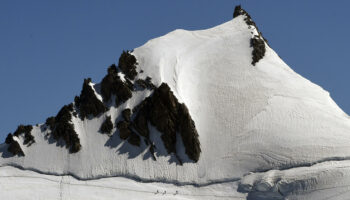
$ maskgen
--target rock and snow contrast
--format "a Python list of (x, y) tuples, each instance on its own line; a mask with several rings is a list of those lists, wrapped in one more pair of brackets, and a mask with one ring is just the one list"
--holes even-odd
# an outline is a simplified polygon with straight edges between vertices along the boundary
[(0, 145), (0, 199), (350, 199), (350, 117), (342, 111), (330, 97), (328, 92), (294, 72), (270, 47), (249, 15), (241, 7), (236, 7), (233, 20), (210, 29), (197, 31), (176, 30), (164, 36), (149, 41), (144, 45), (129, 52), (123, 52), (117, 65), (110, 66), (106, 75), (100, 83), (95, 84), (89, 79), (85, 79), (81, 94), (75, 98), (73, 103), (65, 106), (53, 117), (49, 117), (45, 123), (34, 126), (21, 126)]

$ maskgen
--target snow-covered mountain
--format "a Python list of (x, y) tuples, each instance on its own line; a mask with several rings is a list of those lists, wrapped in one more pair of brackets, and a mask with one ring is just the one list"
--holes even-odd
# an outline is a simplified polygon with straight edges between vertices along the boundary
[[(350, 119), (330, 97), (328, 92), (294, 72), (270, 47), (249, 15), (241, 7), (236, 7), (233, 20), (210, 29), (197, 31), (176, 30), (166, 35), (149, 41), (144, 45), (129, 52), (123, 52), (117, 65), (110, 66), (105, 77), (99, 84), (86, 79), (81, 93), (72, 104), (64, 106), (57, 115), (36, 126), (21, 126), (0, 145), (0, 197), (10, 199), (28, 199), (30, 193), (33, 199), (119, 199), (151, 199), (348, 199), (350, 185)], [(22, 192), (16, 190), (23, 187)]]

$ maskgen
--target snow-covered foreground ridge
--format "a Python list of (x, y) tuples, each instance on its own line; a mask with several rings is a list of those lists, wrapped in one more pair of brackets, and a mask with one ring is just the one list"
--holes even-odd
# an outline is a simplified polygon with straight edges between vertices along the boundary
[[(128, 88), (128, 80), (132, 79), (131, 84), (137, 85), (136, 80), (142, 80), (130, 95), (121, 88), (116, 88), (117, 93), (112, 93), (110, 101), (104, 102), (105, 95), (100, 86), (104, 83), (95, 84), (88, 80), (84, 83), (87, 94), (95, 98), (80, 97), (71, 108), (67, 107), (61, 118), (66, 119), (68, 113), (72, 120), (67, 122), (73, 126), (78, 138), (71, 138), (71, 146), (67, 149), (62, 139), (55, 137), (47, 123), (36, 126), (29, 132), (34, 138), (34, 144), (29, 136), (23, 133), (11, 139), (17, 141), (25, 156), (13, 156), (8, 150), (9, 144), (1, 145), (0, 166), (15, 166), (25, 169), (31, 169), (42, 173), (58, 175), (70, 175), (83, 180), (105, 177), (127, 177), (145, 181), (158, 181), (170, 183), (203, 185), (231, 181), (242, 181), (242, 186), (239, 191), (244, 193), (257, 191), (264, 187), (257, 183), (265, 180), (263, 176), (255, 176), (247, 183), (242, 180), (250, 173), (271, 173), (275, 170), (289, 170), (312, 167), (324, 163), (322, 170), (315, 172), (313, 181), (300, 181), (300, 179), (288, 179), (289, 182), (297, 181), (314, 186), (333, 177), (331, 170), (346, 174), (349, 165), (345, 165), (340, 169), (331, 161), (346, 162), (350, 157), (350, 119), (330, 97), (328, 92), (299, 75), (289, 68), (267, 44), (248, 14), (238, 8), (234, 19), (223, 24), (206, 30), (194, 31), (176, 30), (166, 35), (149, 41), (129, 54), (137, 59), (136, 74), (127, 69), (125, 73), (115, 72), (113, 67), (107, 72), (113, 76), (117, 73), (122, 83)], [(157, 107), (159, 100), (171, 102), (178, 110), (183, 104), (189, 110), (183, 109), (184, 115), (172, 113), (171, 108), (166, 107), (167, 116), (174, 120), (158, 124), (153, 122), (164, 119), (162, 110)], [(138, 123), (139, 127), (148, 126), (148, 132), (119, 122), (129, 117), (123, 111), (128, 108), (133, 112), (136, 106), (138, 112), (148, 113), (139, 117), (131, 115), (130, 123)], [(87, 102), (95, 106), (87, 117), (81, 119), (81, 112), (75, 109), (77, 103)], [(109, 117), (112, 124), (111, 135), (101, 133), (101, 124), (107, 124)], [(176, 133), (164, 136), (164, 124), (174, 123)], [(160, 93), (159, 98), (154, 97), (156, 92), (164, 82), (171, 92)], [(64, 122), (59, 122), (51, 121), (53, 127), (60, 127)], [(279, 192), (274, 185), (270, 185), (265, 191), (273, 190)], [(288, 174), (278, 172), (279, 180)], [(186, 140), (186, 133), (191, 133), (191, 138)], [(165, 85), (161, 91), (168, 91)], [(189, 119), (181, 123), (182, 118)], [(126, 130), (132, 130), (132, 134)]]
[(290, 199), (303, 199), (307, 200), (314, 199), (320, 200), (333, 199), (349, 199), (350, 187), (350, 161), (330, 161), (307, 167), (299, 167), (286, 170), (273, 170), (261, 173), (251, 173), (244, 176), (240, 179), (200, 185), (183, 185), (148, 181), (148, 182), (137, 181), (122, 177), (113, 177), (91, 180), (80, 180), (70, 176), (62, 176), (48, 175), (26, 170), (21, 170), (10, 166), (0, 167), (0, 199), (14, 199), (18, 200), (25, 199), (44, 199), (102, 199), (106, 200), (111, 199), (131, 199), (129, 200), (165, 199), (170, 200), (197, 199), (201, 200), (205, 199), (212, 200), (221, 199), (275, 200)]

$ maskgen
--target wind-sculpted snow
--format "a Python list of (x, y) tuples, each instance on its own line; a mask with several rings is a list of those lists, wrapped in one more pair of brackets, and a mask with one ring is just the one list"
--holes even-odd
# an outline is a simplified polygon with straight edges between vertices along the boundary
[[(321, 188), (323, 181), (328, 188), (340, 176), (343, 180), (334, 191), (333, 195), (345, 188), (348, 177), (347, 167), (340, 169), (336, 162), (328, 162), (330, 158), (348, 158), (350, 154), (350, 125), (349, 116), (342, 111), (330, 97), (329, 93), (296, 73), (282, 61), (279, 57), (267, 44), (253, 21), (245, 13), (236, 15), (234, 19), (221, 25), (205, 30), (196, 31), (176, 30), (166, 35), (149, 41), (144, 45), (131, 52), (123, 60), (125, 66), (132, 66), (130, 70), (119, 71), (118, 66), (111, 66), (106, 76), (100, 84), (89, 83), (97, 99), (104, 103), (108, 110), (102, 114), (82, 120), (72, 112), (71, 122), (80, 140), (81, 148), (79, 152), (72, 154), (44, 136), (50, 132), (44, 129), (45, 125), (34, 126), (31, 132), (36, 141), (30, 146), (23, 145), (23, 135), (13, 137), (23, 151), (25, 157), (8, 157), (7, 144), (1, 147), (0, 166), (15, 165), (28, 169), (35, 169), (43, 173), (60, 174), (71, 174), (78, 178), (89, 179), (100, 177), (122, 176), (136, 178), (142, 180), (198, 184), (208, 184), (225, 180), (235, 180), (253, 189), (241, 191), (251, 199), (268, 193), (279, 198), (291, 197), (295, 192), (286, 192), (285, 186), (294, 188), (293, 184), (306, 185), (299, 190), (296, 185), (294, 191), (309, 190), (313, 188)], [(265, 194), (261, 194), (259, 182), (265, 180), (255, 176), (254, 181), (246, 184), (249, 174), (272, 175), (277, 170), (279, 174), (276, 179), (286, 180), (288, 184), (280, 188), (281, 182), (275, 181)], [(178, 100), (173, 105), (156, 108), (147, 103), (147, 109), (138, 109), (142, 102), (163, 102), (153, 96), (163, 83), (167, 85), (166, 97)], [(174, 112), (181, 110), (187, 115), (180, 115), (188, 121), (161, 119), (170, 123), (165, 126), (155, 123), (152, 118), (161, 118), (168, 115), (170, 119), (179, 119)], [(317, 175), (310, 173), (289, 180), (287, 172), (298, 174), (304, 168), (317, 171)], [(200, 144), (193, 149), (201, 154), (198, 158), (185, 148), (193, 138), (193, 144)], [(113, 128), (109, 122), (108, 129), (112, 134), (101, 134), (101, 126), (110, 117)], [(189, 140), (183, 140), (181, 131), (194, 133)], [(171, 130), (171, 137), (164, 142), (164, 130)], [(176, 128), (178, 124), (185, 124), (184, 129)], [(324, 170), (318, 171), (317, 165), (322, 165)], [(252, 39), (258, 37), (259, 41), (251, 43)], [(313, 183), (312, 175), (318, 176)], [(310, 199), (318, 199), (305, 194)], [(182, 104), (187, 106), (180, 109)], [(196, 131), (191, 131), (194, 126)], [(333, 176), (333, 172), (339, 176)]]

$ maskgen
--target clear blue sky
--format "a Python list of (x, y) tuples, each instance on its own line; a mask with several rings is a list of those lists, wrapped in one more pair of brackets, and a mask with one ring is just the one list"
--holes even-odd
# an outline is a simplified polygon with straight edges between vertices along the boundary
[(329, 1), (321, 0), (306, 1), (248, 0), (178, 0), (174, 1), (154, 0), (140, 0), (136, 1), (114, 0), (79, 1), (75, 0), (38, 0), (34, 1), (0, 0), (0, 89), (1, 93), (0, 104), (0, 139), (2, 143), (7, 133), (14, 131), (19, 124), (34, 124), (44, 122), (47, 117), (55, 115), (62, 106), (73, 101), (74, 96), (79, 94), (84, 78), (91, 77), (94, 82), (99, 82), (106, 73), (106, 68), (117, 60), (123, 49), (132, 49), (142, 45), (148, 40), (165, 34), (177, 28), (193, 30), (208, 28), (231, 20), (234, 6), (239, 3), (249, 12), (272, 47), (295, 71), (329, 91), (332, 97), (345, 112), (350, 113), (349, 72), (350, 42), (348, 38), (350, 26), (350, 1), (346, 0)]

